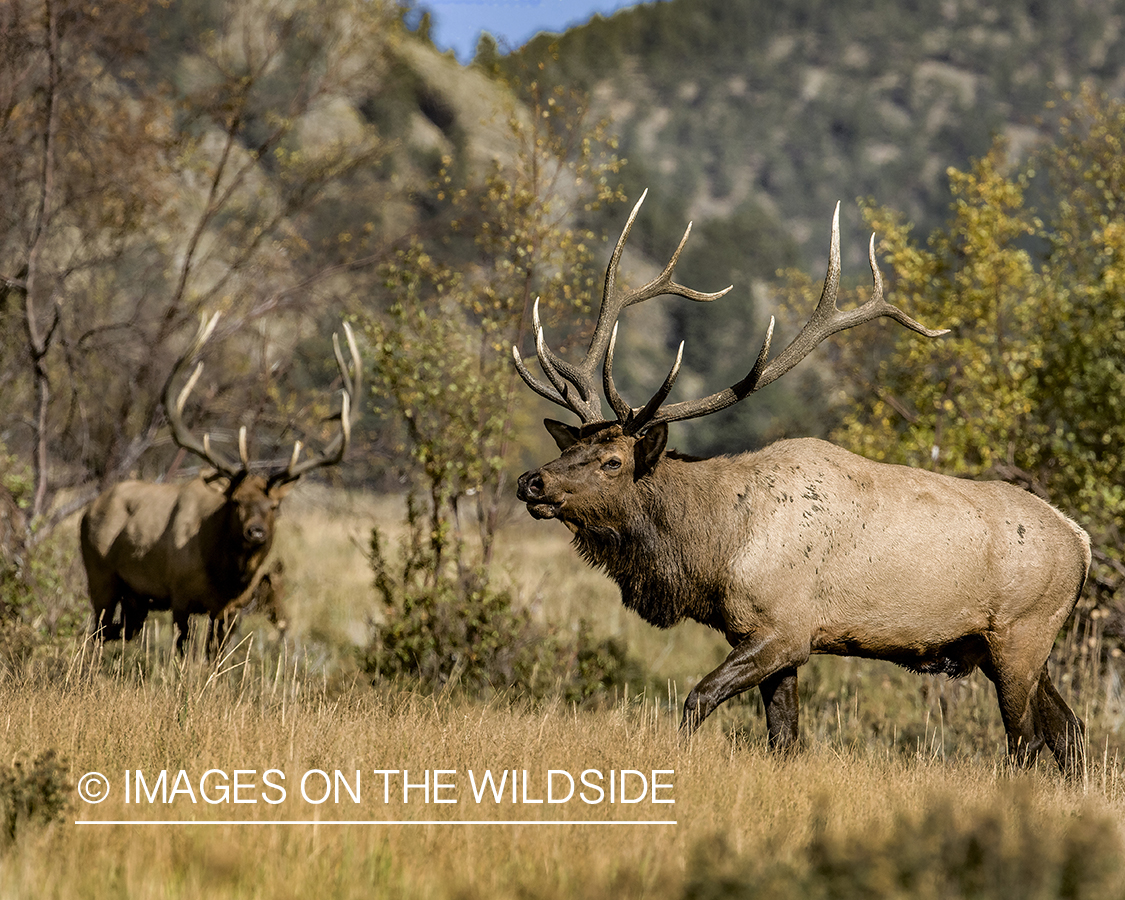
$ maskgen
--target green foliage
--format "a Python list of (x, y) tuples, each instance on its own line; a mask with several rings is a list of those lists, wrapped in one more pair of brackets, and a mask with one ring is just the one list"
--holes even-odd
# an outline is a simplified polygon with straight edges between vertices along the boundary
[(824, 821), (814, 821), (812, 834), (804, 848), (742, 855), (732, 852), (724, 840), (700, 845), (683, 896), (692, 900), (712, 900), (756, 897), (846, 900), (908, 898), (915, 900), (941, 900), (970, 897), (985, 900), (1016, 897), (1038, 900), (1053, 898), (1119, 898), (1125, 855), (1115, 820), (1100, 815), (1082, 814), (1057, 824), (1036, 808), (1028, 792), (1014, 786), (996, 808), (966, 811), (950, 798), (923, 809), (900, 812), (892, 823), (831, 829)]
[(1125, 196), (1125, 168), (1121, 150), (1125, 137), (1125, 103), (1109, 100), (1087, 88), (1069, 104), (1060, 122), (1058, 139), (1042, 153), (1039, 164), (1050, 180), (1049, 203), (1044, 210), (1043, 238), (1050, 247), (1044, 275), (1048, 278), (1050, 315), (1040, 318), (1044, 347), (1037, 392), (1047, 433), (1042, 454), (1052, 493), (1067, 497), (1067, 505), (1095, 532), (1096, 541), (1119, 562), (1122, 558), (1122, 539), (1125, 534), (1125, 228), (1121, 217)]
[(48, 750), (41, 753), (29, 764), (17, 758), (10, 766), (0, 768), (0, 838), (7, 844), (14, 843), (18, 831), (35, 822), (48, 823), (60, 819), (68, 801), (70, 788), (66, 766), (58, 759), (54, 750)]
[(18, 582), (26, 564), (28, 538), (27, 509), (35, 487), (30, 468), (8, 452), (0, 443), (0, 617), (6, 616), (15, 604), (9, 594)]
[(29, 523), (29, 510), (35, 490), (30, 467), (6, 452), (0, 443), (0, 675), (6, 670), (17, 670), (42, 634), (69, 635), (77, 633), (84, 625), (85, 611), (76, 609), (71, 581), (73, 549), (70, 543), (56, 534), (38, 535), (37, 530), (41, 523), (33, 520)]
[(88, 606), (75, 581), (76, 564), (74, 543), (55, 533), (27, 548), (18, 568), (9, 568), (0, 573), (0, 616), (23, 623), (44, 636), (69, 636), (83, 633)]
[(1033, 229), (1023, 218), (1024, 178), (1010, 178), (1004, 164), (1006, 149), (1000, 144), (967, 173), (950, 170), (953, 215), (947, 229), (931, 235), (928, 249), (915, 246), (900, 216), (871, 208), (868, 219), (881, 239), (882, 258), (894, 272), (893, 291), (896, 304), (930, 327), (948, 327), (950, 335), (927, 341), (899, 328), (893, 356), (881, 366), (874, 391), (855, 396), (855, 410), (838, 436), (852, 448), (873, 458), (964, 473), (985, 473), (1002, 463), (1029, 471), (1038, 442), (1033, 433), (1035, 376), (1040, 366), (1043, 348), (1039, 344), (1046, 300), (1043, 283), (1025, 243)]
[(41, 636), (26, 623), (11, 615), (10, 608), (8, 614), (0, 617), (0, 680), (23, 674), (36, 649), (41, 643)]
[(518, 606), (509, 592), (493, 587), (487, 569), (477, 567), (454, 572), (439, 562), (432, 540), (424, 539), (426, 524), (413, 500), (408, 507), (408, 534), (397, 560), (391, 561), (378, 528), (372, 532), (370, 551), (376, 587), (382, 598), (385, 621), (373, 625), (373, 639), (365, 653), (363, 668), (375, 678), (400, 678), (430, 693), (456, 689), (476, 698), (512, 691), (519, 695), (536, 699), (557, 695), (572, 703), (594, 699), (638, 673), (640, 667), (628, 660), (621, 644), (613, 639), (594, 639), (585, 621), (580, 621), (573, 635), (537, 622), (526, 607)]
[(382, 399), (386, 414), (404, 428), (403, 445), (416, 464), (432, 510), (432, 542), (439, 564), (451, 521), (456, 519), (460, 499), (498, 467), (498, 462), (473, 449), (488, 445), (497, 431), (491, 381), (496, 375), (494, 362), (483, 372), (479, 351), (462, 308), (447, 297), (463, 283), (462, 275), (439, 264), (416, 242), (383, 267), (384, 286), (395, 299), (383, 318), (371, 320), (368, 327), (376, 396)]

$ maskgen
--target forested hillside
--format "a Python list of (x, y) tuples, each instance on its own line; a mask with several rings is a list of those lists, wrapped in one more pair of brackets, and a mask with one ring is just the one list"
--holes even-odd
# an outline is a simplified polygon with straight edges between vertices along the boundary
[(927, 230), (943, 219), (948, 200), (945, 171), (986, 152), (995, 134), (1007, 135), (1017, 153), (1044, 130), (1040, 122), (1047, 102), (1089, 78), (1112, 94), (1125, 89), (1125, 10), (1111, 0), (952, 2), (935, 3), (802, 0), (664, 0), (595, 20), (558, 38), (542, 35), (517, 53), (519, 62), (546, 62), (547, 77), (591, 91), (621, 137), (621, 153), (631, 161), (627, 185), (650, 184), (695, 221), (717, 218), (738, 221), (759, 207), (799, 243), (802, 264), (821, 263), (825, 226), (834, 201), (867, 197), (900, 210)]

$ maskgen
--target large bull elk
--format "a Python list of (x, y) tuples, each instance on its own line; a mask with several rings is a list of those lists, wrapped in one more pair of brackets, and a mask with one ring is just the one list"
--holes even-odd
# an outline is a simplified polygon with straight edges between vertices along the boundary
[[(563, 454), (557, 460), (519, 477), (518, 496), (534, 517), (559, 519), (571, 529), (578, 552), (618, 583), (624, 604), (660, 628), (691, 618), (723, 633), (733, 648), (726, 660), (697, 684), (686, 699), (680, 731), (689, 736), (719, 704), (756, 686), (764, 701), (769, 747), (787, 749), (798, 739), (797, 669), (815, 652), (890, 660), (918, 672), (964, 676), (979, 667), (995, 685), (1012, 760), (1029, 765), (1045, 741), (1065, 773), (1076, 774), (1084, 764), (1084, 727), (1061, 697), (1048, 676), (1047, 660), (1056, 635), (1077, 601), (1090, 561), (1089, 539), (1080, 527), (1044, 501), (1008, 483), (970, 481), (902, 466), (872, 462), (819, 439), (782, 440), (754, 453), (695, 460), (665, 450), (669, 423), (711, 414), (732, 405), (788, 372), (829, 335), (885, 315), (927, 338), (939, 336), (885, 301), (872, 237), (869, 254), (874, 283), (871, 299), (857, 308), (841, 311), (836, 304), (840, 270), (838, 204), (832, 225), (830, 263), (822, 296), (811, 317), (788, 347), (770, 359), (773, 320), (750, 373), (737, 384), (702, 399), (665, 404), (678, 373), (683, 345), (664, 384), (642, 408), (634, 408), (617, 393), (612, 374), (618, 317), (626, 307), (665, 293), (705, 302), (727, 293), (704, 294), (676, 284), (671, 275), (691, 226), (663, 272), (650, 283), (625, 293), (616, 284), (621, 253), (641, 202), (637, 202), (608, 265), (601, 308), (585, 359), (573, 365), (549, 349), (535, 311), (536, 356), (548, 381), (533, 376), (514, 347), (515, 367), (533, 391), (578, 415), (582, 426), (544, 421)], [(616, 418), (602, 418), (598, 381)]]
[[(172, 369), (163, 390), (163, 403), (176, 445), (201, 457), (212, 469), (183, 484), (126, 481), (111, 487), (91, 503), (81, 520), (80, 539), (97, 633), (104, 638), (134, 637), (151, 609), (170, 609), (178, 633), (175, 646), (183, 653), (191, 613), (209, 614), (208, 651), (214, 653), (234, 612), (254, 598), (274, 537), (275, 519), (281, 502), (296, 481), (314, 469), (340, 464), (350, 441), (352, 414), (361, 390), (362, 364), (353, 334), (346, 322), (344, 328), (351, 359), (351, 374), (335, 334), (332, 341), (343, 385), (338, 431), (320, 454), (302, 457), (302, 443), (297, 441), (287, 464), (263, 475), (251, 470), (245, 426), (239, 431), (239, 460), (233, 461), (212, 447), (208, 434), (199, 439), (183, 424), (183, 408), (203, 368), (200, 362), (177, 395), (174, 385), (208, 340), (218, 320), (218, 313), (209, 320), (204, 317), (194, 340)], [(122, 617), (114, 621), (118, 606)]]

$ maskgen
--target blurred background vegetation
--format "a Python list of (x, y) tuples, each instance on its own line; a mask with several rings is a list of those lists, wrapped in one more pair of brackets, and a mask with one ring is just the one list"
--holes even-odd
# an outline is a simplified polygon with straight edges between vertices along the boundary
[[(424, 9), (380, 0), (129, 1), (94, 7), (76, 0), (12, 0), (0, 12), (0, 433), (0, 602), (5, 618), (51, 634), (81, 631), (85, 601), (66, 584), (69, 549), (55, 539), (74, 513), (106, 486), (127, 476), (166, 477), (196, 465), (169, 442), (158, 393), (202, 310), (225, 312), (189, 416), (218, 443), (249, 427), (256, 461), (279, 461), (297, 438), (313, 446), (330, 431), (331, 333), (343, 316), (360, 324), (373, 387), (348, 463), (327, 475), (356, 489), (417, 495), (406, 536), (363, 543), (374, 571), (407, 573), (384, 597), (479, 596), (501, 525), (513, 515), (512, 475), (552, 451), (536, 419), (546, 408), (513, 378), (511, 344), (528, 353), (534, 299), (556, 347), (580, 341), (596, 303), (609, 246), (641, 189), (651, 188), (624, 259), (624, 278), (635, 285), (665, 263), (689, 219), (696, 223), (677, 277), (698, 290), (736, 289), (706, 308), (671, 300), (631, 310), (623, 320), (618, 382), (634, 403), (651, 392), (686, 339), (680, 396), (706, 394), (743, 376), (771, 313), (786, 338), (812, 307), (826, 260), (831, 207), (842, 198), (845, 279), (866, 292), (866, 229), (875, 229), (890, 296), (913, 315), (953, 334), (931, 343), (877, 325), (835, 339), (787, 379), (725, 414), (678, 428), (672, 441), (688, 453), (740, 452), (785, 435), (827, 436), (874, 457), (1023, 484), (1075, 517), (1095, 538), (1095, 570), (1078, 625), (1105, 629), (1107, 655), (1125, 638), (1122, 446), (1125, 231), (1121, 224), (1125, 15), (1107, 0), (916, 3), (803, 0), (670, 0), (635, 8), (504, 54), (486, 37), (469, 67), (429, 44)], [(427, 560), (421, 588), (403, 560)]]

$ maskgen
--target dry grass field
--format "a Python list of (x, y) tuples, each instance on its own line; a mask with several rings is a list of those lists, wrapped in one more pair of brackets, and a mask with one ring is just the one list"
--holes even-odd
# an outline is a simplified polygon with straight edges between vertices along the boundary
[[(0, 799), (24, 798), (25, 815), (0, 820), (0, 897), (411, 897), (424, 898), (715, 897), (1058, 897), (1125, 898), (1125, 703), (1120, 670), (1100, 664), (1096, 635), (1073, 635), (1055, 651), (1067, 664), (1059, 688), (1089, 724), (1091, 750), (1087, 776), (1078, 784), (1064, 783), (1047, 758), (1030, 772), (1009, 772), (1003, 761), (1003, 734), (991, 688), (979, 674), (960, 682), (916, 676), (885, 664), (820, 658), (802, 670), (802, 751), (788, 759), (769, 756), (756, 698), (726, 705), (684, 746), (676, 738), (680, 702), (695, 681), (726, 654), (720, 638), (692, 624), (659, 633), (622, 609), (613, 586), (586, 568), (569, 547), (566, 529), (516, 516), (506, 532), (497, 569), (536, 616), (563, 627), (585, 616), (599, 633), (621, 637), (646, 671), (646, 685), (585, 708), (500, 694), (485, 703), (450, 693), (431, 697), (363, 676), (353, 652), (381, 612), (364, 552), (372, 524), (397, 525), (400, 508), (392, 501), (324, 492), (304, 484), (287, 503), (279, 550), (286, 558), (291, 627), (283, 640), (255, 619), (242, 628), (245, 640), (217, 665), (173, 659), (168, 620), (157, 616), (133, 646), (101, 649), (77, 640), (49, 646), (0, 675)], [(110, 791), (102, 803), (84, 803), (79, 791), (97, 792), (93, 771), (105, 775)], [(58, 816), (35, 812), (61, 787)], [(482, 784), (486, 772), (504, 785), (497, 794)]]

